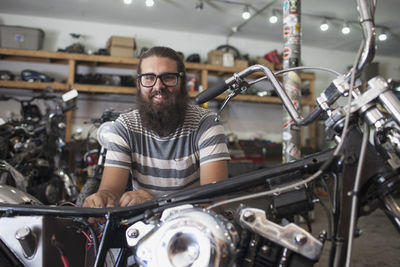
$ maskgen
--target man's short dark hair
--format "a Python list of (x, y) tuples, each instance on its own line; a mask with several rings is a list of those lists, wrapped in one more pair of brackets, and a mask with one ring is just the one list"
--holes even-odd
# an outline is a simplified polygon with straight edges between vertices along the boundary
[[(181, 81), (181, 92), (187, 94), (186, 85), (186, 72), (184, 63), (182, 57), (174, 50), (168, 47), (158, 46), (154, 46), (148, 50), (143, 53), (140, 57), (137, 69), (137, 73), (140, 74), (141, 72), (141, 68), (142, 60), (149, 57), (154, 56), (168, 58), (175, 61), (177, 65), (177, 70), (178, 72), (182, 72), (184, 74)], [(138, 82), (138, 86), (140, 86), (139, 84)]]

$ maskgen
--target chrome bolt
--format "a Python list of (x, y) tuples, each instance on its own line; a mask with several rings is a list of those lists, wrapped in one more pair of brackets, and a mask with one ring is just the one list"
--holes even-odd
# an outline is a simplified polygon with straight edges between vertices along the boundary
[(251, 211), (245, 211), (243, 215), (243, 219), (248, 222), (253, 222), (255, 219), (255, 213)]
[(355, 237), (359, 237), (363, 234), (363, 230), (358, 228), (358, 229), (355, 230), (354, 235)]
[(294, 239), (297, 244), (302, 245), (306, 243), (307, 241), (307, 237), (306, 235), (302, 233), (299, 233), (295, 235)]
[(129, 230), (128, 228), (127, 235), (130, 238), (137, 238), (139, 235), (139, 230), (135, 228), (130, 228)]
[(269, 254), (270, 250), (270, 249), (267, 245), (263, 245), (261, 248), (261, 251), (265, 254)]
[(318, 239), (320, 240), (318, 241), (324, 242), (325, 242), (325, 241), (327, 237), (327, 232), (326, 230), (322, 230), (319, 234)]

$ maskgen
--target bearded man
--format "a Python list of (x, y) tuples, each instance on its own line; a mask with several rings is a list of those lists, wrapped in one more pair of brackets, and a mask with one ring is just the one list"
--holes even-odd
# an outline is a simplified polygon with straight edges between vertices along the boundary
[[(186, 86), (186, 71), (182, 59), (173, 49), (165, 47), (153, 47), (142, 54), (138, 65), (137, 88), (138, 86), (137, 103), (138, 109), (122, 115), (115, 121), (110, 142), (111, 146), (107, 153), (104, 171), (98, 192), (86, 198), (83, 207), (129, 206), (139, 204), (150, 199), (173, 192), (225, 179), (228, 175), (227, 162), (230, 158), (226, 144), (223, 126), (214, 120), (216, 115), (198, 106), (189, 104)], [(133, 191), (124, 192), (130, 173), (132, 178)]]

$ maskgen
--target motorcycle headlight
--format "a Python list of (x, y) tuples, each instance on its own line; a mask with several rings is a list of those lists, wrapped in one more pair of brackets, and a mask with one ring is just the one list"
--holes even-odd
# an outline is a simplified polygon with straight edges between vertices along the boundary
[(228, 221), (222, 217), (212, 212), (201, 209), (185, 206), (176, 208), (165, 210), (159, 223), (149, 224), (139, 222), (128, 228), (126, 233), (128, 245), (133, 246), (135, 257), (140, 265), (149, 267), (154, 266), (229, 266), (233, 264), (234, 252), (238, 239), (237, 233), (233, 225)]
[(108, 121), (101, 124), (97, 131), (97, 139), (100, 145), (106, 148), (107, 149), (109, 149), (108, 143), (109, 143), (110, 136), (108, 135), (112, 134), (111, 130), (114, 122), (110, 121)]

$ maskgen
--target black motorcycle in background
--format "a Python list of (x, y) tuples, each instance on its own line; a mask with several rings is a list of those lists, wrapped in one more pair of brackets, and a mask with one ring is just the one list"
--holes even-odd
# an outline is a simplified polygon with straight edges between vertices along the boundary
[[(0, 184), (13, 186), (22, 191), (31, 194), (45, 204), (58, 204), (63, 201), (73, 201), (77, 198), (78, 190), (75, 180), (69, 172), (67, 166), (67, 160), (65, 156), (65, 115), (67, 111), (75, 108), (75, 104), (69, 102), (76, 97), (76, 91), (71, 91), (63, 95), (62, 100), (58, 96), (45, 93), (26, 99), (11, 97), (0, 95), (0, 101), (16, 101), (21, 105), (20, 116), (15, 116), (5, 119), (0, 126)], [(42, 112), (37, 104), (36, 100), (43, 100), (46, 105), (46, 111)]]

